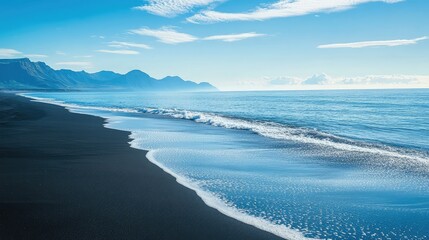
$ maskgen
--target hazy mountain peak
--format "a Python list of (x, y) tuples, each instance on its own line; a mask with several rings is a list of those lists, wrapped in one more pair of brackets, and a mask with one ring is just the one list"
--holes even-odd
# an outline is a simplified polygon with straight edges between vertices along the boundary
[(160, 80), (156, 80), (146, 73), (139, 70), (133, 70), (123, 75), (110, 71), (102, 71), (90, 74), (85, 71), (74, 71), (66, 69), (54, 70), (43, 62), (32, 62), (27, 58), (21, 58), (17, 59), (0, 59), (0, 88), (7, 89), (46, 89), (53, 90), (76, 89), (83, 89), (92, 90), (90, 89), (121, 90), (154, 91), (215, 91), (218, 89), (207, 83), (197, 83), (190, 81), (186, 81), (178, 76), (168, 76)]
[(186, 81), (181, 78), (182, 77), (177, 76), (167, 76), (163, 78), (160, 80), (175, 81)]
[(135, 69), (133, 70), (132, 70), (127, 73), (126, 74), (126, 75), (133, 74), (146, 74), (147, 76), (147, 74), (140, 70), (136, 69)]

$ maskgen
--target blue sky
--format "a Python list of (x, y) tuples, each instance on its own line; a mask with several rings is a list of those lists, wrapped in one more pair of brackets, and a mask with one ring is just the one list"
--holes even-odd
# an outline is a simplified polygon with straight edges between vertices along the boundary
[(198, 82), (207, 81), (225, 90), (357, 88), (429, 87), (429, 17), (429, 1), (425, 0), (242, 0), (106, 0), (102, 1), (64, 0), (5, 0), (0, 3), (0, 58), (28, 57), (34, 61), (44, 61), (55, 69), (65, 68), (90, 71), (111, 70), (122, 73), (135, 69), (140, 69), (157, 78), (173, 75)]

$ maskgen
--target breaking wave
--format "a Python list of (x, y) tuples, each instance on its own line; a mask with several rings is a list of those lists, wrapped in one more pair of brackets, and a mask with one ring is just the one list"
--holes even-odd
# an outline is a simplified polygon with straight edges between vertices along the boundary
[[(56, 104), (68, 108), (130, 113), (141, 113), (165, 116), (178, 119), (190, 120), (195, 122), (229, 129), (246, 130), (260, 135), (266, 137), (279, 140), (291, 141), (299, 143), (310, 144), (316, 147), (327, 148), (334, 150), (350, 153), (368, 155), (371, 157), (376, 156), (384, 161), (382, 164), (388, 164), (394, 166), (404, 167), (408, 169), (413, 168), (414, 171), (420, 171), (427, 172), (429, 168), (429, 153), (394, 147), (386, 145), (356, 141), (317, 130), (308, 128), (289, 126), (274, 122), (244, 119), (226, 116), (220, 114), (205, 112), (184, 110), (180, 109), (152, 108), (151, 107), (143, 108), (102, 107), (98, 106), (85, 106), (76, 104), (72, 104), (52, 99), (35, 97), (30, 95), (20, 94), (20, 95), (34, 99), (36, 101)], [(371, 164), (377, 164), (375, 161)]]
[(411, 150), (407, 150), (379, 144), (375, 144), (355, 141), (316, 130), (307, 128), (292, 127), (277, 123), (265, 121), (259, 121), (235, 118), (224, 116), (218, 114), (174, 109), (144, 108), (139, 111), (146, 113), (169, 116), (174, 118), (191, 120), (196, 122), (224, 128), (243, 130), (247, 130), (268, 138), (291, 141), (321, 146), (343, 151), (360, 153), (365, 154), (371, 154), (403, 161), (403, 163), (429, 167), (429, 157), (427, 154)]

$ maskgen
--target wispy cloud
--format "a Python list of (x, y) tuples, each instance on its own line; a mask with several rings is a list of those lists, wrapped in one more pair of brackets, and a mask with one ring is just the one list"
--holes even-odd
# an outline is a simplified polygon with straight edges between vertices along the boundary
[(278, 0), (277, 2), (265, 5), (261, 5), (254, 10), (246, 12), (240, 12), (234, 13), (214, 11), (212, 10), (204, 11), (188, 18), (187, 21), (195, 23), (209, 23), (214, 22), (237, 21), (246, 21), (265, 20), (275, 18), (298, 16), (323, 12), (330, 12), (346, 10), (360, 4), (372, 2), (376, 2), (395, 3), (403, 0), (297, 0), (293, 1), (289, 0)]
[(91, 38), (96, 38), (105, 39), (105, 37), (100, 35), (91, 35)]
[(79, 56), (74, 56), (74, 58), (91, 58), (94, 56), (90, 55), (77, 55)]
[(300, 84), (309, 85), (326, 85), (331, 84), (335, 82), (332, 77), (324, 73), (320, 74), (316, 74), (306, 79), (301, 81)]
[(49, 56), (42, 54), (26, 54), (23, 56), (30, 58), (46, 58)]
[(20, 55), (23, 53), (14, 49), (6, 49), (0, 48), (0, 57), (16, 57), (14, 56)]
[(155, 29), (143, 28), (132, 30), (129, 32), (144, 36), (148, 36), (156, 38), (161, 42), (168, 44), (176, 44), (181, 43), (192, 42), (198, 40), (198, 38), (189, 34), (177, 32), (177, 31), (171, 28), (164, 27), (160, 29)]
[(421, 38), (409, 39), (390, 40), (376, 41), (364, 41), (360, 42), (342, 43), (327, 44), (323, 45), (319, 45), (318, 48), (360, 48), (369, 47), (384, 46), (391, 47), (395, 46), (408, 45), (415, 44), (420, 41), (428, 39), (427, 37), (419, 37)]
[(132, 30), (129, 32), (136, 34), (153, 37), (158, 39), (158, 41), (168, 44), (176, 44), (180, 43), (193, 42), (199, 40), (215, 40), (227, 42), (231, 42), (238, 41), (246, 39), (251, 38), (266, 36), (266, 34), (264, 34), (253, 32), (235, 34), (215, 35), (206, 37), (202, 37), (202, 38), (185, 33), (178, 32), (170, 27), (163, 27), (159, 29), (155, 29), (143, 28)]
[(323, 73), (321, 74), (316, 74), (307, 78), (289, 77), (290, 76), (284, 77), (270, 78), (266, 77), (265, 82), (274, 85), (340, 85), (387, 85), (410, 84), (415, 84), (419, 85), (425, 84), (429, 85), (429, 76), (425, 75), (372, 75), (349, 77), (333, 77)]
[(58, 55), (67, 55), (65, 52), (61, 51), (56, 51), (55, 53)]
[(227, 42), (231, 42), (243, 40), (245, 39), (258, 37), (265, 36), (265, 34), (261, 34), (253, 32), (248, 32), (250, 33), (233, 34), (225, 35), (216, 35), (203, 38), (203, 40), (219, 40)]
[(269, 82), (269, 84), (274, 85), (294, 85), (298, 84), (302, 81), (301, 79), (297, 77), (284, 76), (282, 77), (278, 77), (274, 78), (264, 77), (265, 80)]
[(173, 17), (180, 14), (188, 12), (192, 9), (196, 7), (200, 7), (209, 5), (220, 0), (148, 0), (146, 5), (138, 6), (133, 9), (143, 10), (153, 14), (168, 17)]
[(46, 58), (49, 56), (42, 54), (25, 54), (17, 50), (13, 49), (1, 49), (0, 47), (0, 57), (19, 57), (36, 58)]
[(130, 55), (134, 55), (141, 54), (137, 51), (131, 50), (112, 50), (102, 49), (100, 50), (96, 50), (96, 52), (105, 53), (115, 54)]
[(113, 41), (109, 43), (110, 48), (111, 47), (126, 47), (139, 48), (146, 49), (150, 49), (152, 48), (148, 45), (140, 43), (127, 42)]
[(421, 75), (367, 75), (369, 76), (357, 77), (347, 77), (340, 79), (339, 83), (346, 84), (362, 84), (366, 85), (375, 84), (382, 84), (386, 85), (393, 84), (424, 84), (428, 85), (429, 83), (429, 76)]
[[(347, 77), (335, 76), (330, 76), (324, 73), (321, 74), (316, 74), (306, 78), (297, 77), (291, 76), (271, 77), (266, 76), (261, 79), (251, 79), (238, 82), (241, 91), (242, 89), (250, 90), (259, 90), (263, 89), (267, 90), (292, 89), (366, 89), (389, 88), (429, 88), (429, 75), (368, 75)], [(232, 88), (233, 91), (236, 88)]]

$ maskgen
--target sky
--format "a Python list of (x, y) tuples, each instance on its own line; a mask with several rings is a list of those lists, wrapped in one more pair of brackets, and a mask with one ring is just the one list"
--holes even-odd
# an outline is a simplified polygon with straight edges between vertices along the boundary
[(174, 75), (197, 82), (209, 82), (222, 90), (273, 90), (296, 89), (409, 88), (429, 87), (429, 1), (424, 0), (197, 0), (39, 0), (1, 0), (0, 5), (0, 58), (18, 58), (27, 57), (34, 61), (43, 61), (55, 69), (69, 69), (93, 72), (108, 69), (122, 74), (137, 68), (156, 78)]

